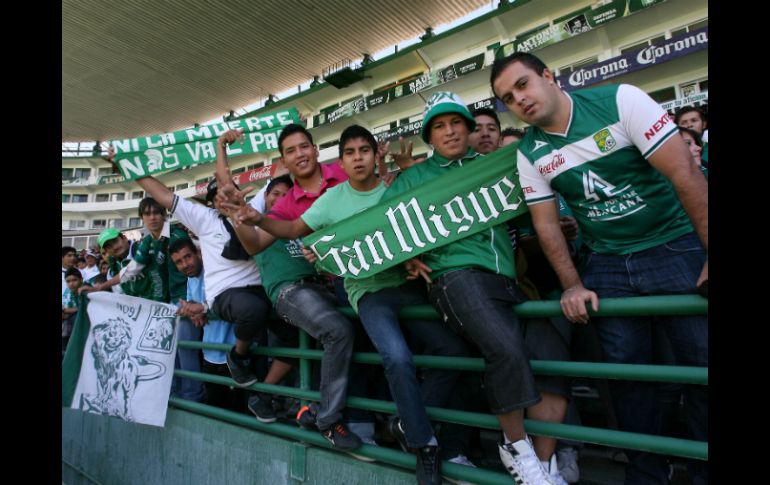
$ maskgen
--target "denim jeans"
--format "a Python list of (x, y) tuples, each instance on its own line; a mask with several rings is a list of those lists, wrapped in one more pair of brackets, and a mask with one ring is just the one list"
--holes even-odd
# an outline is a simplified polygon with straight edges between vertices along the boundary
[(321, 380), (320, 387), (321, 401), (317, 419), (318, 428), (325, 430), (341, 420), (346, 401), (348, 377), (354, 342), (354, 331), (351, 322), (336, 309), (334, 297), (327, 289), (315, 283), (300, 282), (286, 286), (280, 292), (275, 305), (276, 311), (280, 317), (290, 324), (303, 329), (320, 342), (324, 348), (321, 364)]
[[(383, 368), (404, 429), (408, 446), (415, 448), (424, 447), (433, 436), (433, 430), (425, 409), (426, 405), (443, 406), (449, 398), (460, 371), (432, 369), (427, 373), (421, 389), (418, 382), (412, 354), (401, 330), (401, 324), (426, 345), (425, 354), (449, 356), (468, 356), (468, 350), (464, 341), (438, 320), (404, 320), (399, 324), (398, 314), (402, 306), (428, 304), (417, 285), (408, 283), (399, 287), (383, 289), (377, 292), (367, 294), (358, 302), (360, 321), (383, 360)], [(417, 400), (419, 394), (423, 399)]]
[(526, 296), (518, 288), (514, 281), (505, 276), (471, 268), (449, 272), (436, 279), (431, 287), (429, 299), (451, 329), (477, 346), (486, 361), (485, 380), (485, 389), (492, 414), (503, 414), (539, 403), (541, 398), (537, 390), (527, 354), (519, 320), (511, 306), (526, 300)]
[[(698, 238), (693, 232), (666, 243), (646, 250), (624, 255), (605, 255), (594, 253), (588, 255), (582, 278), (585, 287), (596, 292), (600, 298), (605, 298), (696, 293), (695, 284), (704, 264), (706, 256)], [(605, 317), (596, 319), (597, 328), (602, 344), (605, 360), (610, 363), (653, 364), (652, 324), (659, 325), (669, 340), (676, 365), (708, 367), (708, 318), (700, 315), (659, 317), (643, 317)], [(610, 381), (610, 390), (621, 430), (649, 434), (659, 434), (661, 426), (661, 411), (656, 399), (656, 383)], [(666, 476), (668, 469), (663, 456), (628, 450), (629, 464), (626, 471), (626, 484), (667, 483)], [(706, 386), (688, 385), (684, 387), (686, 413), (691, 439), (708, 441), (708, 390)], [(708, 483), (707, 463), (693, 462), (691, 470), (695, 483)]]
[[(172, 380), (171, 395), (180, 398), (197, 402), (203, 402), (204, 396), (204, 386), (202, 381), (174, 376)], [(200, 359), (200, 349), (189, 349), (178, 347), (175, 362), (175, 368), (187, 371), (196, 372), (201, 372)], [(177, 329), (178, 335), (178, 340), (187, 340), (200, 341), (202, 337), (202, 329), (195, 327), (191, 321), (187, 318), (180, 318)]]

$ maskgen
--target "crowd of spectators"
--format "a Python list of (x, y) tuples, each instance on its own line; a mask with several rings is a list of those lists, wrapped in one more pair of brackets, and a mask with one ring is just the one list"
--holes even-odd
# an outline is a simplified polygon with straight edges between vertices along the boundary
[[(231, 181), (226, 146), (242, 139), (243, 133), (233, 129), (219, 137), (214, 180), (209, 184), (204, 204), (180, 198), (151, 176), (137, 180), (148, 195), (137, 208), (147, 233), (140, 241), (130, 241), (116, 229), (105, 229), (90, 250), (62, 247), (62, 353), (66, 348), (77, 311), (75, 294), (96, 291), (114, 291), (178, 305), (181, 339), (233, 345), (229, 352), (178, 349), (178, 368), (233, 378), (230, 388), (176, 377), (171, 395), (254, 415), (260, 422), (273, 423), (286, 408), (301, 426), (316, 429), (336, 447), (351, 453), (362, 444), (396, 443), (417, 455), (417, 482), (441, 483), (441, 460), (470, 466), (485, 459), (477, 447), (478, 429), (428, 420), (425, 405), (494, 413), (503, 431), (497, 450), (502, 464), (518, 483), (577, 483), (580, 444), (526, 433), (524, 418), (556, 423), (581, 424), (574, 397), (577, 383), (564, 376), (533, 375), (529, 360), (580, 361), (708, 366), (707, 318), (592, 317), (602, 298), (699, 292), (707, 297), (707, 133), (705, 112), (692, 106), (677, 111), (673, 123), (652, 131), (648, 128), (667, 114), (647, 95), (630, 85), (613, 85), (566, 93), (555, 84), (552, 72), (535, 56), (518, 53), (495, 62), (490, 83), (494, 94), (529, 128), (503, 128), (494, 109), (469, 110), (454, 93), (435, 93), (426, 103), (421, 136), (434, 150), (428, 159), (412, 159), (410, 145), (393, 154), (365, 128), (353, 124), (341, 133), (339, 164), (320, 164), (312, 136), (302, 125), (287, 125), (279, 135), (280, 171), (251, 199)], [(315, 272), (314, 255), (302, 247), (301, 238), (512, 144), (532, 223), (507, 222), (429, 252), (371, 278), (345, 279)], [(707, 441), (708, 395), (701, 385), (665, 388), (654, 383), (617, 381), (595, 385), (605, 400), (608, 426), (653, 435), (666, 430), (664, 396), (683, 397), (688, 430), (681, 436)], [(254, 344), (296, 347), (299, 328), (311, 335), (325, 350), (313, 378), (321, 401), (300, 409), (274, 395), (248, 390), (255, 382), (295, 385), (294, 359), (258, 357), (250, 351)], [(671, 458), (627, 449), (626, 483), (667, 483), (671, 478)], [(415, 369), (411, 355), (480, 356), (486, 361), (485, 373)], [(385, 419), (345, 407), (347, 395), (393, 399), (398, 414)], [(536, 299), (560, 299), (564, 315), (552, 318), (519, 318), (512, 305)], [(404, 305), (432, 304), (441, 319), (399, 321), (397, 314)], [(382, 369), (374, 376), (370, 366), (351, 364), (352, 353), (368, 347), (383, 355)], [(706, 466), (691, 461), (689, 474), (694, 483), (708, 483)], [(337, 308), (351, 305), (359, 318), (347, 318)], [(388, 156), (400, 167), (396, 174), (385, 172)], [(185, 226), (170, 227), (169, 212)], [(268, 318), (272, 308), (281, 319)]]

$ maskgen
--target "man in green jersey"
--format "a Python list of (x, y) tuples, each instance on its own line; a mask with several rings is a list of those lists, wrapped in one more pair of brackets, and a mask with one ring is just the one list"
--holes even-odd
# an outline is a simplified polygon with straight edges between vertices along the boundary
[[(708, 278), (708, 189), (674, 123), (653, 99), (637, 88), (623, 83), (565, 93), (559, 88), (551, 71), (536, 57), (527, 53), (517, 53), (494, 62), (491, 75), (492, 90), (517, 117), (532, 125), (518, 147), (517, 160), (521, 183), (542, 246), (564, 289), (561, 298), (562, 309), (569, 320), (586, 324), (589, 318), (585, 303), (590, 301), (594, 311), (598, 310), (599, 297), (625, 297), (645, 295), (694, 293)], [(615, 363), (648, 364), (652, 362), (651, 317), (604, 317), (596, 321), (606, 360)], [(612, 381), (611, 388), (618, 421), (624, 430), (657, 435), (660, 423), (654, 383)], [(664, 327), (679, 365), (708, 367), (708, 324), (706, 316), (660, 317), (655, 324)], [(562, 195), (577, 219), (585, 246), (589, 249), (581, 279), (572, 263), (559, 223), (555, 191)], [(668, 468), (663, 457), (629, 450), (626, 483), (667, 483)], [(685, 392), (689, 426), (693, 439), (708, 441), (708, 395), (705, 386), (687, 386)], [(707, 469), (702, 462), (692, 466), (696, 484), (707, 481)]]
[[(523, 410), (536, 404), (542, 399), (536, 387), (525, 346), (520, 321), (511, 307), (527, 299), (515, 281), (516, 275), (511, 244), (505, 224), (499, 224), (491, 228), (422, 254), (422, 262), (432, 270), (429, 300), (451, 329), (478, 347), (486, 362), (485, 389), (491, 410), (497, 416), (504, 433), (504, 442), (499, 445), (500, 457), (510, 474), (520, 483), (563, 483), (548, 474), (539, 460), (524, 429)], [(384, 198), (391, 198), (475, 161), (480, 155), (469, 147), (469, 136), (476, 126), (476, 121), (458, 95), (448, 92), (436, 92), (426, 103), (422, 128), (422, 139), (434, 147), (432, 156), (401, 174), (389, 189)]]

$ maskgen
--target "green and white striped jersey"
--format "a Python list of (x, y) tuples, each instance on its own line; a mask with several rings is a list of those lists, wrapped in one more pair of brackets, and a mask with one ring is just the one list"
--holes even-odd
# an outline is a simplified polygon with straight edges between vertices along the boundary
[(608, 254), (628, 254), (659, 245), (694, 230), (671, 185), (646, 159), (678, 132), (677, 126), (664, 110), (644, 92), (634, 86), (622, 84), (581, 90), (567, 94), (571, 101), (571, 111), (566, 133), (550, 133), (532, 126), (519, 145), (517, 164), (527, 204), (531, 205), (554, 199), (554, 193), (551, 188), (562, 195), (579, 223), (584, 242), (592, 251)]

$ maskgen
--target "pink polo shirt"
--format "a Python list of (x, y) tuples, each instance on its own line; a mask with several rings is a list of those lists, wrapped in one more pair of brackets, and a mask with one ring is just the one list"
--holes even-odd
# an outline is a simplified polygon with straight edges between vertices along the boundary
[(318, 193), (306, 193), (299, 185), (295, 183), (291, 191), (274, 205), (268, 216), (276, 220), (293, 220), (298, 218), (328, 189), (348, 180), (348, 176), (336, 161), (329, 164), (321, 164), (322, 178), (323, 180), (320, 189)]

